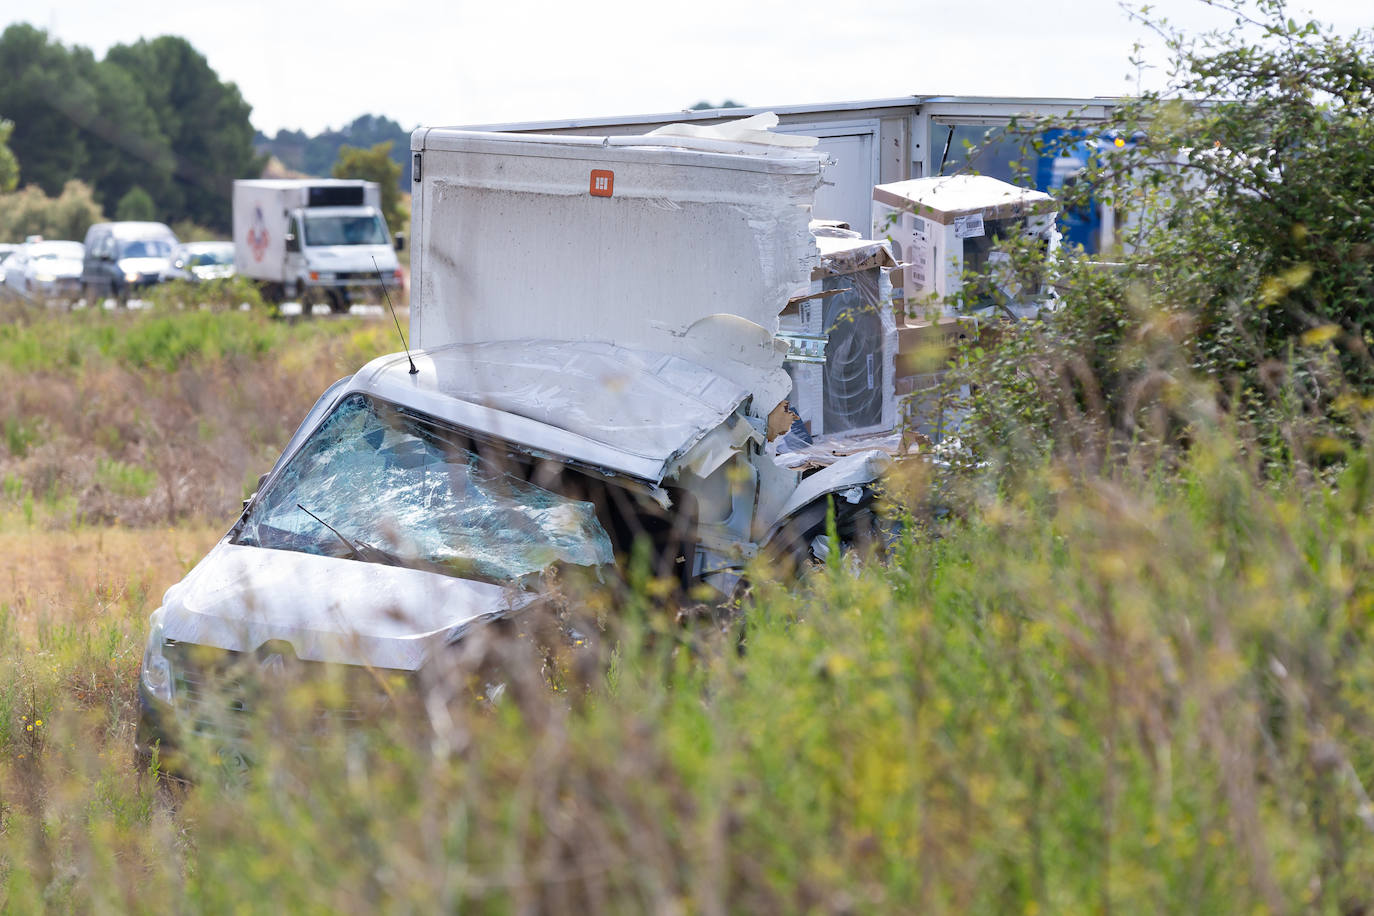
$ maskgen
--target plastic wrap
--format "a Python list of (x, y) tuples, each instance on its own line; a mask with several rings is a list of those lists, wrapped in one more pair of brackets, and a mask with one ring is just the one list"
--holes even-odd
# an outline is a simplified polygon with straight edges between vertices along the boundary
[(464, 427), (612, 472), (625, 473), (657, 484), (672, 464), (719, 424), (726, 423), (749, 396), (749, 390), (714, 371), (679, 357), (584, 341), (517, 340), (448, 346), (414, 355), (419, 371), (411, 376), (405, 355), (378, 358), (354, 376), (357, 385), (387, 400), (407, 403)]

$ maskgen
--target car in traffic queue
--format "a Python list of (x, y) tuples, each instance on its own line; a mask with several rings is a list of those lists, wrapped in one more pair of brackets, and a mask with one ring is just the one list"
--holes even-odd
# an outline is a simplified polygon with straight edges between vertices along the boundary
[(161, 277), (162, 281), (179, 280), (195, 282), (229, 278), (235, 275), (235, 247), (232, 241), (183, 242), (174, 249), (168, 260), (168, 265), (163, 271)]
[(79, 298), (81, 290), (81, 276), (84, 247), (81, 242), (58, 240), (42, 240), (25, 243), (5, 258), (2, 265), (5, 286), (11, 292), (25, 298), (37, 301), (59, 300), (71, 302)]
[(88, 230), (85, 239), (85, 254), (81, 279), (83, 297), (89, 302), (109, 297), (123, 304), (133, 295), (161, 281), (172, 253), (179, 243), (171, 229), (163, 223), (142, 221), (120, 221), (93, 224)]

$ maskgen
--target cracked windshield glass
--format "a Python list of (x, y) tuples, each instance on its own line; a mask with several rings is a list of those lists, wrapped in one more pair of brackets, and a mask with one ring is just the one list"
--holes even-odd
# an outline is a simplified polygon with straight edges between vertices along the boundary
[(467, 437), (358, 394), (344, 400), (294, 457), (264, 495), (253, 506), (235, 542), (239, 544), (408, 565), (465, 577), (505, 583), (560, 563), (594, 567), (612, 563), (612, 547), (590, 503), (570, 499), (530, 483), (472, 449)]

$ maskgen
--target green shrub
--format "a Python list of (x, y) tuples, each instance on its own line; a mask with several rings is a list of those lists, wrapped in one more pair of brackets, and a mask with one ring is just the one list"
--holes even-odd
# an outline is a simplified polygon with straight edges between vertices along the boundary
[(112, 493), (119, 496), (142, 498), (149, 494), (157, 482), (157, 474), (153, 471), (134, 465), (108, 458), (102, 458), (98, 460), (95, 478), (97, 483)]
[(41, 235), (49, 239), (83, 240), (90, 225), (104, 219), (103, 211), (94, 199), (91, 188), (77, 179), (66, 182), (59, 197), (50, 198), (36, 185), (27, 185), (17, 191), (0, 194), (0, 239), (21, 240), (30, 235)]
[(4, 420), (4, 433), (5, 443), (10, 455), (17, 458), (22, 458), (26, 456), (30, 447), (38, 441), (40, 435), (37, 418), (15, 416), (11, 415)]
[(151, 196), (141, 187), (134, 185), (119, 200), (116, 206), (114, 219), (122, 221), (154, 221), (157, 217), (156, 205)]
[[(1142, 441), (1186, 443), (1195, 415), (1224, 411), (1273, 464), (1319, 467), (1360, 439), (1348, 408), (1374, 396), (1374, 327), (1369, 306), (1374, 291), (1374, 108), (1374, 56), (1366, 34), (1343, 38), (1313, 22), (1294, 21), (1281, 0), (1249, 0), (1238, 4), (1233, 28), (1196, 36), (1139, 13), (1161, 36), (1172, 55), (1170, 87), (1122, 101), (1102, 130), (1122, 144), (1092, 158), (1076, 185), (1063, 191), (1065, 208), (1099, 203), (1114, 208), (1128, 247), (1105, 254), (1119, 264), (1113, 269), (1068, 255), (1057, 264), (1060, 309), (1041, 324), (1007, 328), (1002, 352), (975, 354), (970, 372), (958, 380), (978, 387), (972, 428), (983, 446), (997, 450), (997, 438), (1031, 454), (1091, 452), (1099, 463)], [(1028, 267), (1039, 252), (1013, 252), (1013, 258)]]
[(261, 309), (266, 307), (260, 290), (254, 282), (244, 277), (236, 276), (195, 282), (177, 280), (157, 285), (149, 291), (148, 298), (158, 309), (179, 308), (195, 308), (217, 310), (239, 309), (244, 306)]

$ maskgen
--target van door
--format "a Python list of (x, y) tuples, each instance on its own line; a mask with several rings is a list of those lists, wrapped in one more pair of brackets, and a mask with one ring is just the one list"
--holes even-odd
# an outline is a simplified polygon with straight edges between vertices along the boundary
[(86, 263), (90, 265), (90, 283), (92, 290), (114, 295), (118, 268), (114, 235), (107, 230), (99, 234)]

